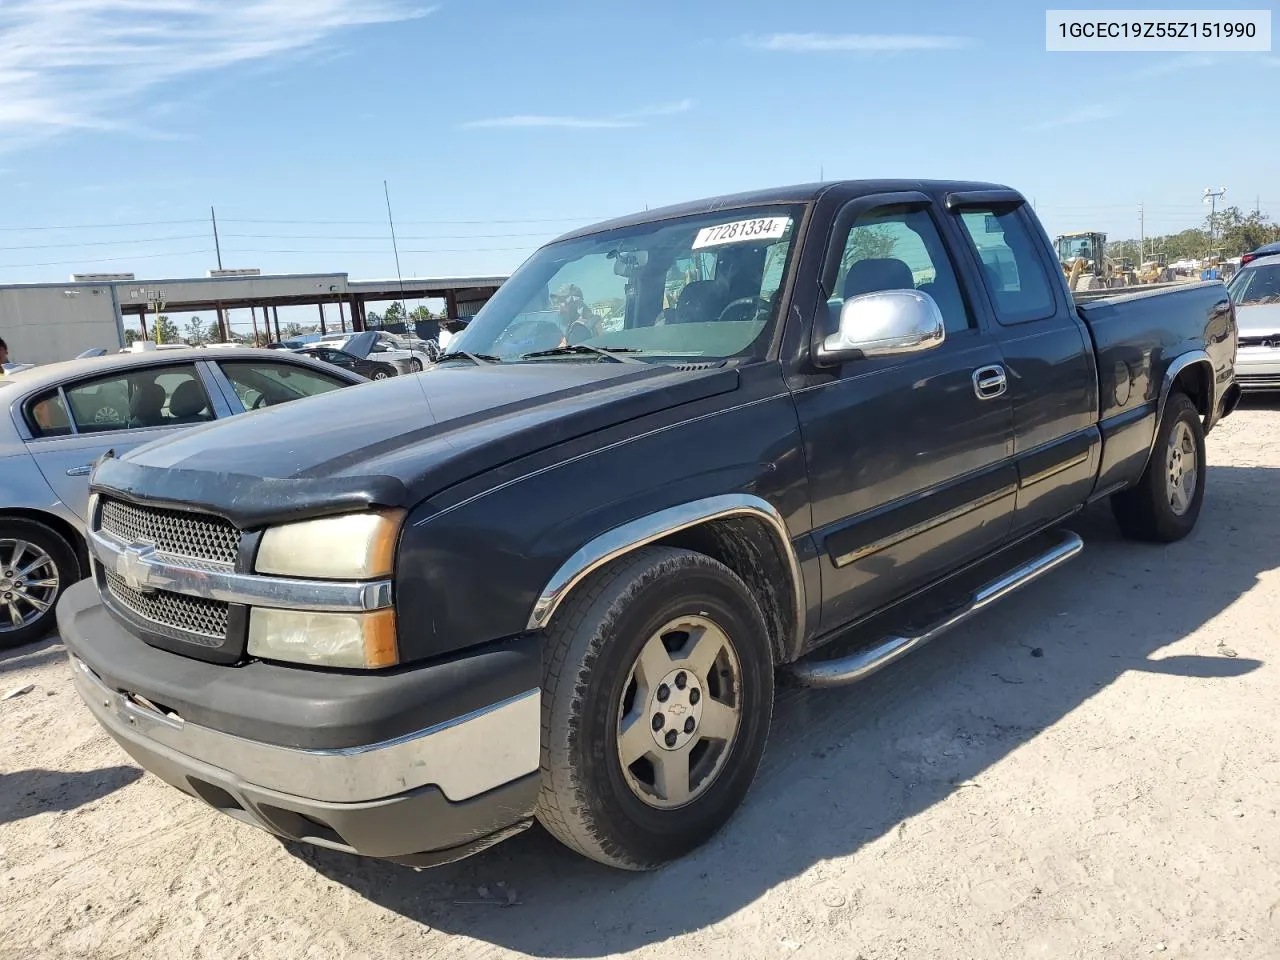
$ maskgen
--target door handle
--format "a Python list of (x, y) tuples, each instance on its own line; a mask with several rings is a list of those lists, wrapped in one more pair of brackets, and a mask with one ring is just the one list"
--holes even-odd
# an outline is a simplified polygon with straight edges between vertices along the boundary
[(77, 477), (88, 476), (92, 472), (93, 464), (86, 464), (66, 470), (66, 476), (71, 477)]
[(976, 369), (972, 375), (973, 390), (978, 399), (985, 400), (993, 399), (1002, 396), (1007, 390), (1007, 378), (1004, 368), (999, 365), (989, 365)]

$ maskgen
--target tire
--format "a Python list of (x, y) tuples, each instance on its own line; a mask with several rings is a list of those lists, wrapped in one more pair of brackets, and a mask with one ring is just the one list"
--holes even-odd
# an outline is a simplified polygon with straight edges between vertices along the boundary
[[(0, 516), (0, 649), (14, 648), (39, 639), (54, 630), (56, 605), (66, 588), (80, 578), (79, 564), (71, 546), (58, 533), (41, 523), (23, 518)], [(37, 605), (46, 605), (42, 612)]]
[(385, 380), (395, 376), (395, 372), (389, 368), (380, 366), (372, 373), (371, 378), (372, 380), (379, 381)]
[(1158, 427), (1153, 453), (1141, 477), (1133, 487), (1114, 495), (1111, 500), (1113, 513), (1122, 533), (1130, 539), (1166, 543), (1178, 541), (1187, 536), (1195, 526), (1202, 507), (1206, 480), (1204, 431), (1199, 413), (1193, 402), (1183, 393), (1174, 390), (1169, 396), (1162, 419)]
[(423, 363), (418, 358), (410, 358), (409, 367), (411, 373), (420, 373), (423, 369)]
[[(773, 701), (773, 653), (765, 621), (755, 597), (731, 570), (704, 554), (664, 547), (646, 547), (618, 561), (583, 584), (558, 613), (548, 632), (542, 693), (541, 785), (535, 813), (545, 828), (568, 847), (609, 866), (633, 870), (651, 869), (687, 854), (710, 839), (738, 809), (757, 772), (769, 732)], [(638, 758), (624, 767), (623, 751)], [(655, 712), (663, 713), (663, 727), (656, 728)], [(626, 715), (634, 725), (621, 730)], [(681, 792), (681, 775), (689, 790)]]

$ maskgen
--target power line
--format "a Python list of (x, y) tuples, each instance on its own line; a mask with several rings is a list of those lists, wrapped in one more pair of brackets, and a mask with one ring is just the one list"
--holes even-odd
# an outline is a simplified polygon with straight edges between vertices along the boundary
[(35, 231), (48, 231), (94, 229), (111, 229), (123, 227), (132, 227), (187, 224), (204, 224), (204, 219), (184, 219), (182, 220), (166, 220), (131, 222), (125, 222), (106, 224), (87, 224), (52, 226), (0, 226), (0, 231), (12, 232)]
[(0, 270), (22, 269), (32, 267), (91, 264), (185, 256), (194, 256), (210, 252), (207, 248), (203, 249), (131, 256), (91, 259), (79, 259), (36, 263), (14, 264), (0, 264)]
[(203, 239), (206, 234), (193, 234), (162, 237), (96, 241), (86, 241), (51, 244), (25, 244), (14, 246), (0, 246), (0, 251), (52, 249), (60, 249), (95, 246), (126, 246), (130, 244), (147, 243), (158, 243), (192, 239)]

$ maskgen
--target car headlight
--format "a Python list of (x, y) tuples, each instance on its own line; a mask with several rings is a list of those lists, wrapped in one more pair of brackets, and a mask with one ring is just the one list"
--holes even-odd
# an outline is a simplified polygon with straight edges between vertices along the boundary
[(397, 539), (405, 512), (398, 510), (343, 514), (268, 528), (262, 538), (255, 563), (255, 572), (285, 576), (348, 580), (356, 580), (388, 576), (392, 573)]
[(312, 612), (258, 607), (251, 610), (247, 651), (253, 657), (339, 668), (374, 669), (392, 666), (398, 663), (395, 615), (391, 609), (362, 613)]

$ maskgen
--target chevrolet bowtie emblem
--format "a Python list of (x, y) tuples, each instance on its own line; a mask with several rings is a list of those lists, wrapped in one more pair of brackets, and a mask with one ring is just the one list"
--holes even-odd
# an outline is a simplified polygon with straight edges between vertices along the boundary
[(144, 546), (130, 546), (117, 555), (115, 562), (115, 573), (133, 590), (144, 592), (151, 592), (155, 589), (149, 585), (149, 557), (154, 552), (153, 548)]

